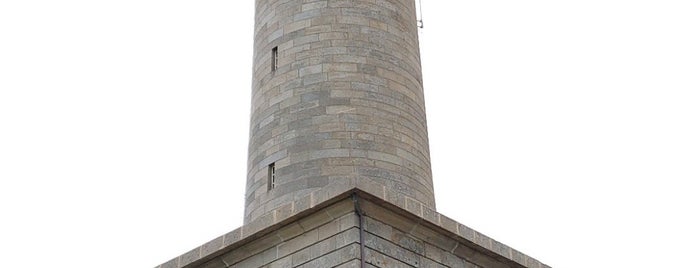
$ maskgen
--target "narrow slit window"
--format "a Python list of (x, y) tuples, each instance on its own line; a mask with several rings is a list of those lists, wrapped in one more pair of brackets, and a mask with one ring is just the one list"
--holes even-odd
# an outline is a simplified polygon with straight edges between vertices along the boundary
[(276, 184), (276, 174), (275, 163), (271, 163), (268, 167), (268, 191), (269, 191), (275, 188)]
[(278, 51), (278, 47), (274, 47), (272, 50), (271, 61), (271, 68), (272, 72), (276, 71), (278, 68), (278, 62), (279, 58)]

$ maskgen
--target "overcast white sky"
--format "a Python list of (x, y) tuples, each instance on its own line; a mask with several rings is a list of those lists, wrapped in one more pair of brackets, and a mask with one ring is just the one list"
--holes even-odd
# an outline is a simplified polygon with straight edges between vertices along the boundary
[[(531, 0), (446, 1), (423, 0), (425, 28), (420, 32), (432, 160), (438, 211), (554, 267), (689, 267), (696, 265), (699, 154), (699, 3), (688, 0), (613, 0), (559, 1)], [(0, 263), (2, 267), (153, 267), (242, 225), (252, 56), (253, 0), (219, 1), (146, 0), (91, 1), (0, 0)]]

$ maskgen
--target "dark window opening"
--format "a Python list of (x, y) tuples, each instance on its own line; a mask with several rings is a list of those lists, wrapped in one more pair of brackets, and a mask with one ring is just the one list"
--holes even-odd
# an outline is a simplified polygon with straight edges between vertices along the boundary
[(268, 191), (269, 191), (275, 188), (276, 184), (276, 174), (275, 163), (271, 163), (268, 167)]
[(272, 63), (271, 68), (272, 72), (276, 71), (278, 68), (278, 47), (274, 47), (272, 50), (271, 65)]

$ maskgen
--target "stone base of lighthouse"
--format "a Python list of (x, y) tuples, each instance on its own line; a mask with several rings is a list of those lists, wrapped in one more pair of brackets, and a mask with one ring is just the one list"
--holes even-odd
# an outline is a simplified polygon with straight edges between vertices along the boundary
[(348, 181), (323, 188), (295, 201), (284, 205), (243, 226), (198, 247), (155, 268), (221, 268), (225, 267), (246, 268), (306, 267), (311, 268), (348, 267), (481, 267), (515, 267), (544, 268), (549, 267), (539, 261), (488, 237), (433, 210), (410, 198), (378, 184)]

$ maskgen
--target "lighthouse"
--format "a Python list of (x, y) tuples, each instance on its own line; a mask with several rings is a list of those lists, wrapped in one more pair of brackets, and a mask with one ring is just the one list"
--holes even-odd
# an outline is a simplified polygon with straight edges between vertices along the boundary
[(256, 0), (251, 111), (244, 219), (243, 225), (166, 262), (156, 268), (341, 267), (392, 267), (545, 268), (549, 266), (436, 211), (431, 168), (415, 4), (415, 0)]

